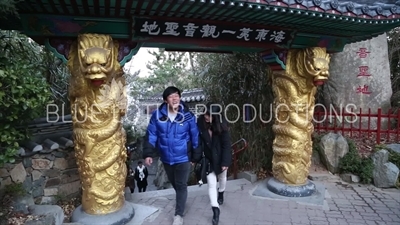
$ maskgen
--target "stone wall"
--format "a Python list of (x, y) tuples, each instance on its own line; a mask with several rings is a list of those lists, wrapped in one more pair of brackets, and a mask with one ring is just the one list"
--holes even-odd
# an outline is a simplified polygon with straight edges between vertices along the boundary
[(0, 168), (0, 190), (3, 190), (5, 186), (14, 183), (21, 183), (26, 191), (34, 197), (36, 204), (50, 204), (55, 202), (59, 198), (74, 196), (79, 195), (81, 187), (73, 147), (61, 149), (63, 148), (53, 150), (49, 153), (39, 152), (30, 156), (25, 156), (18, 158), (14, 164), (7, 164)]

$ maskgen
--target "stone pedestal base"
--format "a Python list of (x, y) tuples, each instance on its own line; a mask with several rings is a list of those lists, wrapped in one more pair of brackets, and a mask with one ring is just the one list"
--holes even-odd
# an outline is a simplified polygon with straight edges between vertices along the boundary
[(123, 225), (129, 222), (133, 218), (135, 213), (133, 204), (129, 202), (125, 201), (124, 206), (118, 211), (109, 214), (101, 215), (94, 215), (88, 214), (83, 211), (82, 206), (77, 207), (72, 214), (71, 221), (85, 225)]
[(271, 191), (267, 188), (267, 184), (270, 179), (272, 179), (273, 178), (268, 178), (258, 184), (251, 194), (254, 196), (263, 198), (271, 200), (292, 201), (298, 203), (298, 204), (311, 205), (318, 206), (318, 207), (322, 206), (324, 210), (329, 210), (329, 207), (325, 198), (331, 198), (325, 187), (322, 183), (317, 181), (313, 182), (315, 184), (316, 188), (315, 192), (311, 195), (310, 196), (298, 197), (290, 197), (277, 194)]
[(267, 185), (267, 189), (272, 192), (279, 195), (289, 197), (306, 197), (310, 196), (315, 192), (316, 188), (315, 184), (308, 180), (306, 184), (298, 186), (289, 185), (282, 183), (274, 178), (272, 178), (268, 180)]

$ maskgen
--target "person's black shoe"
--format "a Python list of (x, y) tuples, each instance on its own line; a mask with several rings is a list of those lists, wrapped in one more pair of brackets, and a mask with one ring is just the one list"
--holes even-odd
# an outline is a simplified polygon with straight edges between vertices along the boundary
[(218, 192), (218, 197), (217, 201), (219, 205), (222, 205), (224, 201), (224, 197), (223, 196), (224, 192)]
[(219, 221), (220, 209), (217, 207), (212, 207), (213, 215), (212, 224), (214, 225), (218, 225)]

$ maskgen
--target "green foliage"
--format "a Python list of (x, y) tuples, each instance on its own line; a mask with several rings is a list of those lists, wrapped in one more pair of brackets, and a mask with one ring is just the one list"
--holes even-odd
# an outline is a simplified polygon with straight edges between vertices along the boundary
[(140, 104), (139, 99), (146, 95), (146, 92), (148, 88), (144, 78), (139, 76), (140, 70), (132, 74), (126, 73), (125, 75), (126, 81), (129, 86), (129, 96), (130, 94), (127, 113), (123, 120), (123, 126), (126, 132), (127, 136), (127, 144), (136, 143), (137, 139), (143, 137), (148, 123), (145, 118), (141, 117), (140, 111)]
[(125, 73), (124, 77), (125, 75), (126, 82), (129, 86), (129, 92), (130, 96), (136, 98), (134, 99), (140, 98), (144, 96), (148, 90), (148, 85), (146, 82), (146, 78), (140, 77), (140, 69), (132, 74), (128, 73)]
[(6, 185), (4, 189), (4, 194), (12, 197), (16, 197), (21, 196), (27, 193), (22, 184), (23, 183), (14, 183), (12, 184)]
[(0, 195), (0, 203), (1, 201), (0, 208), (0, 224), (8, 224), (8, 219), (10, 215), (11, 209), (10, 210), (11, 203), (15, 198), (27, 194), (27, 193), (22, 184), (23, 183), (13, 183), (8, 185), (7, 185), (1, 190)]
[(321, 151), (320, 143), (323, 136), (323, 135), (314, 134), (312, 135), (313, 147), (313, 151), (316, 152), (320, 153), (321, 152), (320, 149)]
[(64, 63), (59, 59), (54, 56), (49, 50), (43, 49), (41, 56), (41, 62), (40, 67), (42, 68), (43, 74), (42, 74), (45, 79), (46, 83), (50, 86), (51, 98), (53, 104), (57, 105), (60, 113), (64, 107), (64, 114), (70, 114), (70, 103), (68, 97), (68, 91), (70, 74), (68, 69), (65, 63)]
[[(230, 104), (234, 104), (238, 106), (239, 110), (233, 106), (225, 109), (227, 118), (231, 122), (229, 123), (232, 143), (242, 138), (246, 139), (249, 145), (247, 149), (239, 155), (239, 160), (238, 164), (241, 169), (250, 169), (257, 170), (263, 168), (269, 170), (272, 166), (272, 142), (274, 137), (272, 132), (273, 116), (270, 108), (273, 101), (273, 97), (271, 85), (271, 73), (267, 64), (262, 61), (258, 54), (250, 54), (237, 53), (233, 54), (201, 54), (197, 56), (197, 68), (198, 70), (197, 81), (209, 97), (211, 101), (227, 106)], [(255, 111), (253, 111), (254, 121), (244, 122), (243, 104), (250, 104), (255, 107)]]
[(400, 167), (400, 154), (390, 149), (389, 150), (389, 162), (391, 162), (397, 166), (399, 169)]
[(186, 89), (195, 88), (192, 82), (194, 75), (193, 70), (189, 69), (188, 64), (194, 65), (188, 61), (192, 62), (192, 56), (193, 55), (189, 54), (189, 59), (187, 53), (183, 52), (168, 52), (163, 49), (159, 49), (159, 51), (148, 51), (155, 57), (153, 61), (147, 64), (148, 69), (151, 71), (151, 74), (147, 77), (142, 80), (146, 83), (151, 89), (147, 94), (153, 94), (162, 92), (166, 87), (171, 86), (175, 86), (182, 90)]
[(382, 149), (386, 149), (386, 145), (384, 144), (378, 144), (374, 146), (373, 151), (374, 152), (378, 151)]
[(15, 64), (9, 64), (0, 67), (0, 108), (9, 110), (2, 110), (0, 113), (0, 165), (7, 162), (13, 162), (15, 154), (19, 146), (18, 142), (25, 139), (27, 134), (22, 130), (18, 129), (18, 127), (23, 125), (23, 123), (31, 120), (43, 114), (45, 107), (49, 100), (50, 95), (48, 86), (42, 78), (35, 76), (35, 68), (29, 65)]
[(46, 106), (50, 101), (51, 94), (49, 86), (43, 75), (46, 68), (41, 63), (41, 49), (38, 45), (15, 32), (8, 32), (0, 31), (4, 40), (0, 44), (0, 106), (3, 110), (0, 111), (0, 166), (5, 163), (14, 161), (14, 158), (19, 147), (18, 143), (28, 138), (24, 125), (37, 117), (45, 115)]
[(123, 126), (127, 134), (127, 143), (132, 143), (136, 142), (137, 139), (140, 138), (144, 137), (147, 129), (148, 123), (148, 121), (142, 117), (143, 118), (139, 118), (133, 122), (125, 121), (124, 120)]
[(16, 7), (16, 3), (20, 2), (17, 0), (0, 0), (0, 18), (6, 18), (8, 14), (9, 15), (13, 15), (18, 17), (18, 15)]
[(135, 136), (133, 132), (132, 127), (130, 124), (125, 123), (124, 122), (123, 127), (126, 133), (127, 143), (129, 144), (133, 142), (135, 142), (136, 138), (135, 140)]
[(372, 159), (368, 157), (361, 157), (358, 153), (355, 143), (352, 140), (348, 139), (349, 148), (349, 152), (342, 158), (340, 159), (339, 164), (339, 168), (341, 173), (351, 173), (359, 176), (362, 182), (366, 184), (372, 183), (374, 165)]
[(58, 204), (62, 204), (60, 203), (65, 202), (69, 200), (68, 196), (63, 193), (59, 194), (58, 194), (54, 196), (55, 202)]
[(349, 150), (347, 154), (344, 157), (340, 159), (339, 166), (341, 172), (347, 172), (351, 173), (358, 174), (359, 168), (360, 162), (361, 164), (361, 159), (358, 153), (355, 145), (353, 141), (349, 139), (348, 140)]
[(50, 88), (52, 102), (57, 105), (61, 112), (61, 107), (64, 107), (64, 112), (68, 113), (70, 110), (67, 93), (69, 84), (69, 72), (65, 64), (61, 60), (56, 58), (50, 51), (42, 47), (26, 36), (15, 31), (6, 31), (0, 30), (0, 60), (3, 64), (7, 64), (11, 63), (24, 65), (34, 69), (34, 74), (30, 75), (43, 78)]
[(374, 167), (373, 160), (369, 157), (363, 157), (365, 158), (361, 158), (360, 169), (359, 174), (358, 174), (360, 178), (363, 183), (368, 184), (372, 182), (373, 180), (373, 173)]

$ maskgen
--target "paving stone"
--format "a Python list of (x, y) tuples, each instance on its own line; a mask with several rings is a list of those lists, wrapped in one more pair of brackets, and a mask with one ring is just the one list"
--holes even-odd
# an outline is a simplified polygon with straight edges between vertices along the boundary
[[(348, 186), (324, 181), (330, 197), (326, 201), (329, 207), (329, 211), (320, 206), (300, 204), (294, 201), (276, 200), (252, 196), (250, 191), (255, 189), (258, 183), (248, 184), (236, 187), (231, 187), (225, 191), (225, 201), (221, 207), (220, 225), (244, 224), (258, 225), (279, 225), (288, 224), (292, 225), (303, 224), (317, 225), (322, 224), (334, 225), (381, 224), (400, 224), (400, 204), (397, 200), (400, 196), (400, 190), (389, 190), (371, 189), (365, 185)], [(209, 201), (207, 186), (205, 185), (204, 189), (198, 189), (199, 191), (188, 193), (187, 212), (184, 217), (184, 224), (190, 225), (203, 224), (211, 224), (212, 213)], [(145, 200), (139, 197), (136, 198), (134, 193), (134, 202), (159, 208), (160, 212), (155, 219), (143, 222), (143, 224), (158, 225), (171, 224), (173, 219), (173, 215), (175, 208), (175, 195), (148, 197)]]
[(395, 222), (400, 222), (400, 218), (398, 216), (394, 215), (388, 215), (388, 217), (389, 217)]
[(313, 219), (310, 223), (310, 225), (329, 225), (329, 222), (327, 221), (313, 221)]
[(347, 218), (346, 221), (351, 224), (365, 224), (365, 220), (361, 219), (351, 218)]

